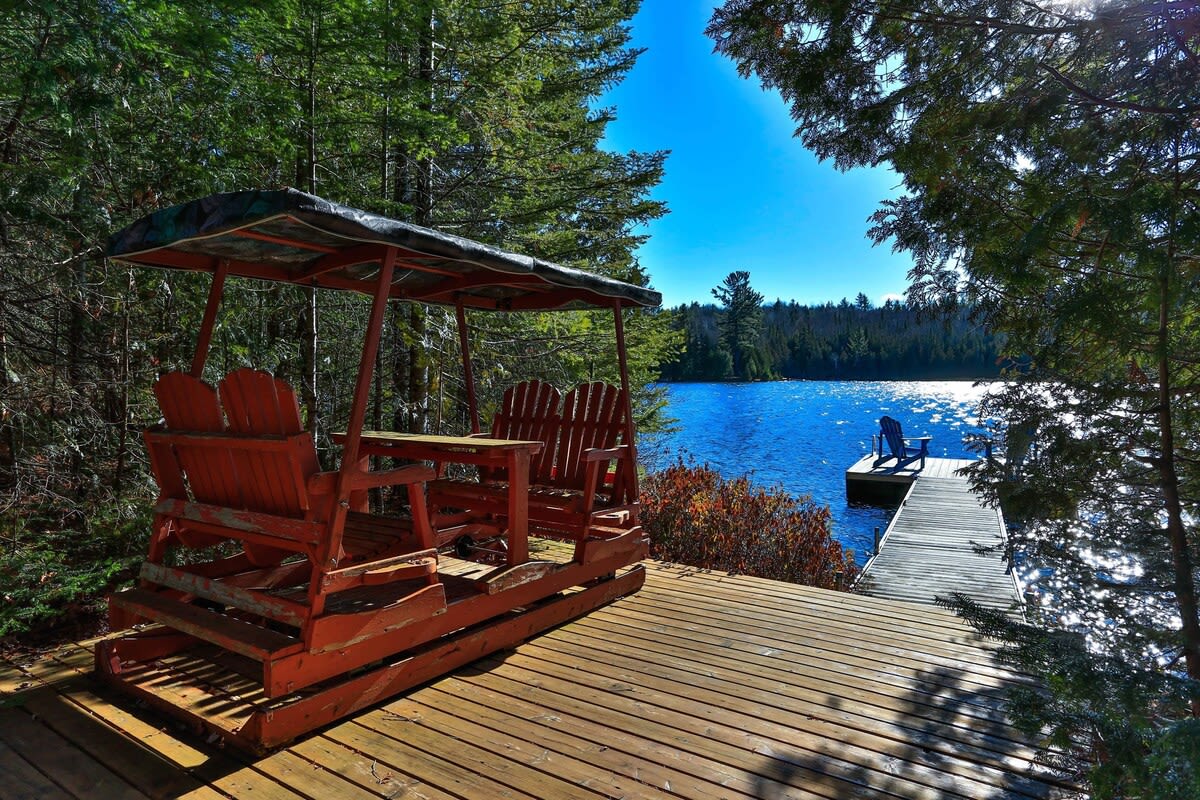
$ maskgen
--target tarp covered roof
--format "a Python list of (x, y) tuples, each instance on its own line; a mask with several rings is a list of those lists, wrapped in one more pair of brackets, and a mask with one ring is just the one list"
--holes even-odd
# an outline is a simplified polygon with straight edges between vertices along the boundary
[(390, 248), (397, 253), (391, 297), (422, 302), (501, 310), (538, 310), (603, 306), (658, 306), (662, 296), (653, 290), (524, 255), (512, 253), (470, 240), (334, 203), (293, 189), (219, 193), (152, 213), (109, 237), (108, 257), (131, 264), (214, 272), (222, 260), (228, 260), (228, 274), (321, 287), (373, 292), (383, 254)]

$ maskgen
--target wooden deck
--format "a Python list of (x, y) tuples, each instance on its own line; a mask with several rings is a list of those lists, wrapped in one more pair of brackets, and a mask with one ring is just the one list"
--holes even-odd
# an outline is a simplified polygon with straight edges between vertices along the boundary
[[(1021, 593), (1018, 581), (1007, 569), (1004, 548), (1007, 533), (1000, 509), (984, 507), (970, 489), (968, 482), (954, 471), (971, 462), (952, 459), (929, 459), (925, 471), (908, 471), (909, 489), (882, 539), (878, 554), (868, 561), (856, 585), (856, 591), (876, 597), (928, 603), (957, 591), (988, 607), (1009, 610), (1020, 606)], [(873, 476), (867, 458), (857, 463), (859, 480), (870, 480)]]
[(35, 658), (0, 661), (0, 798), (386, 798), (974, 798), (1055, 796), (1060, 785), (1032, 761), (1036, 754), (1004, 720), (998, 702), (1001, 689), (1023, 679), (994, 662), (987, 648), (955, 617), (939, 609), (649, 562), (644, 590), (534, 639), (513, 651), (483, 660), (256, 761), (208, 743), (92, 680), (89, 643), (67, 644)]

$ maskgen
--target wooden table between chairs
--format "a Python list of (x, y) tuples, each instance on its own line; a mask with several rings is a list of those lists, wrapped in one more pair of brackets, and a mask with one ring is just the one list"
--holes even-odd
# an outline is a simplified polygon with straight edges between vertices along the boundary
[[(479, 466), (506, 468), (508, 477), (508, 527), (505, 533), (508, 547), (507, 562), (511, 566), (528, 561), (528, 516), (529, 460), (545, 446), (542, 441), (498, 439), (479, 436), (446, 436), (363, 430), (358, 455), (389, 457), (414, 460), (457, 463)], [(345, 434), (334, 434), (335, 441), (343, 440)]]

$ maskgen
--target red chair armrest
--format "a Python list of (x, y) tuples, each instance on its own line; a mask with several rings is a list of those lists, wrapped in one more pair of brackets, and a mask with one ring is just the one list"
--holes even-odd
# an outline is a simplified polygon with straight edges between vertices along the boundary
[[(433, 479), (437, 475), (432, 468), (422, 465), (411, 465), (389, 470), (353, 474), (350, 479), (350, 489), (363, 489), (416, 483)], [(336, 484), (338, 472), (320, 472), (311, 476), (307, 483), (308, 491), (315, 495), (332, 493)]]
[(332, 493), (336, 485), (337, 472), (330, 471), (328, 472), (319, 472), (312, 475), (308, 478), (306, 486), (309, 493), (313, 495), (323, 495)]
[(357, 488), (371, 488), (387, 486), (412, 484), (431, 480), (436, 477), (436, 471), (432, 468), (422, 465), (416, 464), (388, 470), (360, 473), (352, 476), (352, 487)]
[(591, 448), (583, 451), (582, 455), (585, 462), (602, 461), (624, 458), (628, 457), (628, 449), (625, 445), (620, 445), (615, 447), (606, 449), (598, 448)]

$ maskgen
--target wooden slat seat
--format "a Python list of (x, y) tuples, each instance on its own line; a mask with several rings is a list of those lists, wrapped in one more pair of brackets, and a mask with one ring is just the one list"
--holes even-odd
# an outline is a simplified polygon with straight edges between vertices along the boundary
[(344, 563), (350, 564), (394, 554), (422, 549), (423, 543), (414, 528), (411, 517), (405, 518), (352, 511), (347, 514), (342, 542), (346, 558)]

